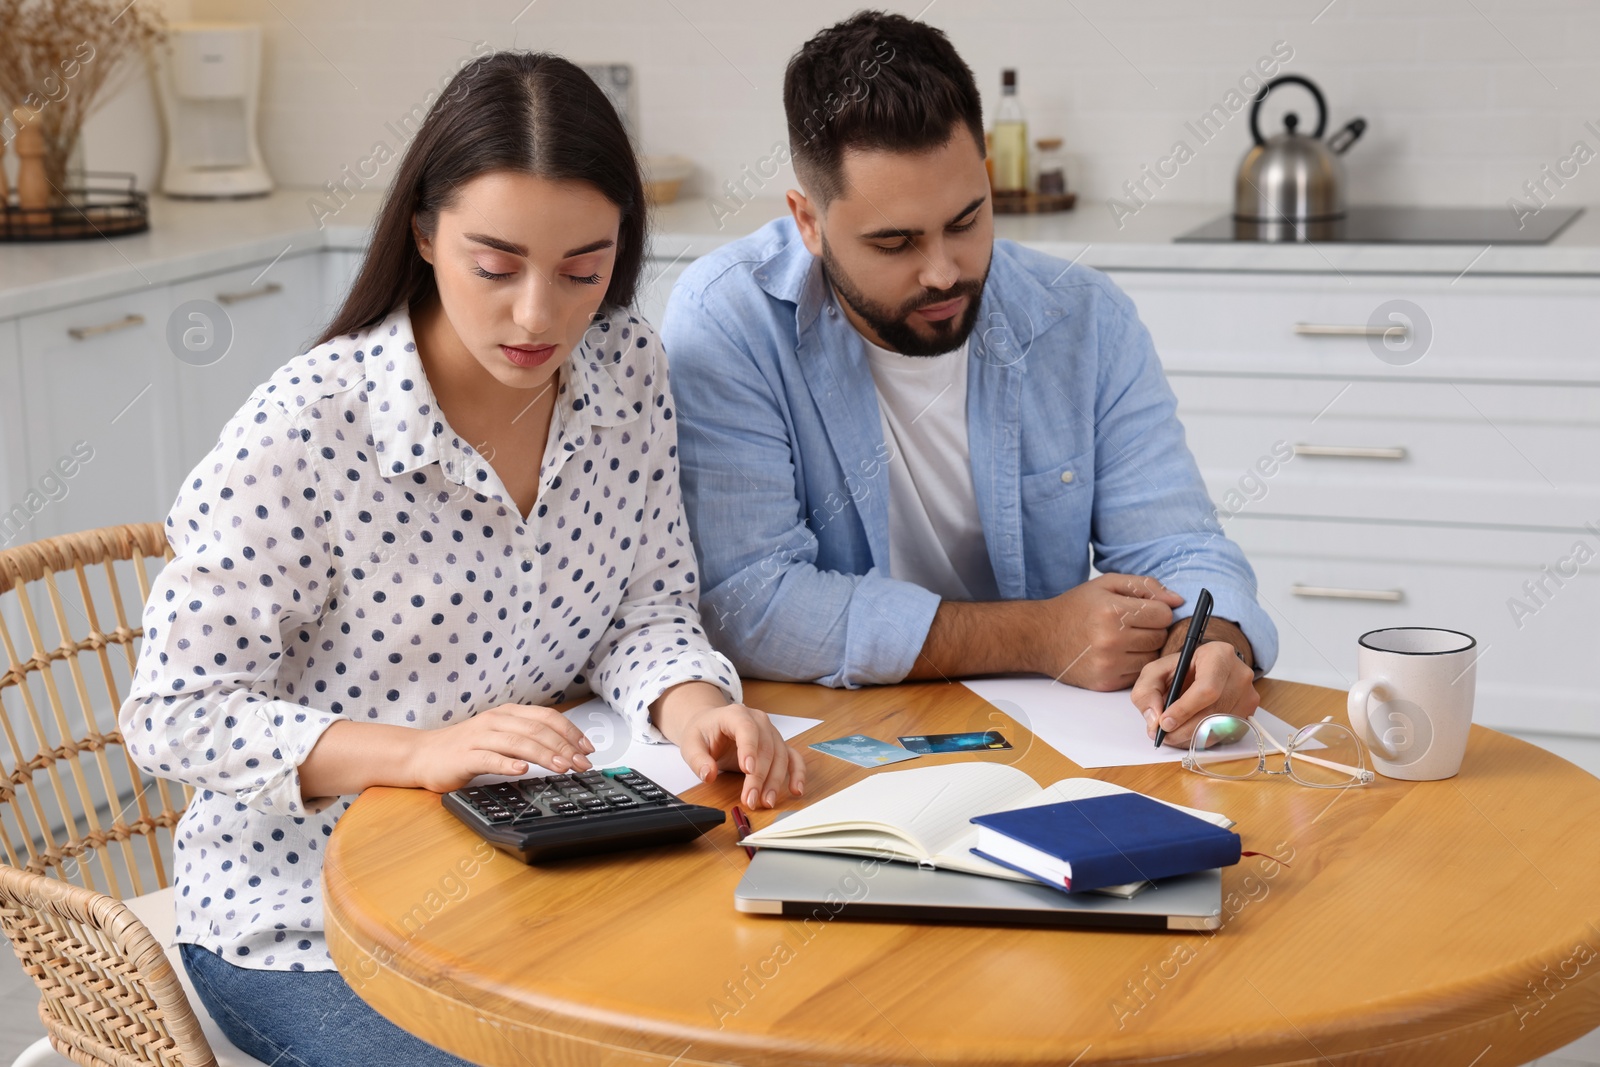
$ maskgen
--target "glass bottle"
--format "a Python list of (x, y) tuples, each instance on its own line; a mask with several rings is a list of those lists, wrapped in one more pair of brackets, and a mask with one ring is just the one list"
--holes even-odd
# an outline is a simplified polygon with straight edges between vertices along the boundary
[(993, 134), (994, 156), (994, 189), (998, 195), (1021, 195), (1027, 193), (1029, 172), (1027, 128), (1016, 92), (1016, 70), (1006, 68), (1002, 73), (1002, 94), (997, 110)]

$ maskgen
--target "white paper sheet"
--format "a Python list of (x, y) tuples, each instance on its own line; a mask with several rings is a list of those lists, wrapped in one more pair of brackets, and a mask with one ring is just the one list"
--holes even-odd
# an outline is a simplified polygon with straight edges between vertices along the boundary
[[(676, 795), (702, 783), (684, 761), (677, 746), (673, 744), (651, 744), (635, 740), (622, 717), (598, 697), (567, 711), (568, 718), (579, 726), (596, 750), (588, 759), (596, 769), (619, 766), (629, 766)], [(787, 741), (823, 720), (769, 713), (769, 718)], [(474, 786), (560, 773), (534, 764), (526, 774), (518, 776), (480, 775), (468, 784)]]
[[(964, 681), (965, 686), (1033, 732), (1034, 736), (1085, 769), (1181, 761), (1188, 749), (1164, 744), (1158, 749), (1147, 735), (1144, 719), (1129, 698), (1128, 691), (1096, 692), (1062, 684), (1041, 676), (1018, 676)], [(1285, 744), (1296, 729), (1262, 707), (1252, 715), (1257, 725)], [(1232, 746), (1210, 749), (1213, 754), (1237, 749), (1244, 754), (1254, 750), (1254, 738), (1248, 737)]]

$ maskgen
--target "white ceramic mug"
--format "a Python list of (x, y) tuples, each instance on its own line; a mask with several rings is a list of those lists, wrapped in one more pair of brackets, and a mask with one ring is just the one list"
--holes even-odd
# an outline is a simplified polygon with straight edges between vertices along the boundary
[(1365, 632), (1358, 641), (1358, 682), (1348, 693), (1348, 714), (1351, 727), (1371, 752), (1375, 769), (1386, 777), (1417, 782), (1453, 777), (1461, 768), (1471, 723), (1475, 690), (1476, 640), (1469, 635), (1453, 630), (1423, 627), (1396, 627)]

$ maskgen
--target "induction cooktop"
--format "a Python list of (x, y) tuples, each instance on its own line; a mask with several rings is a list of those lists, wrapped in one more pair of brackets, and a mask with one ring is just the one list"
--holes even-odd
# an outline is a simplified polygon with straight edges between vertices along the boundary
[(1237, 220), (1229, 213), (1175, 238), (1176, 242), (1359, 243), (1454, 244), (1488, 245), (1546, 243), (1582, 213), (1582, 207), (1554, 208), (1549, 206), (1520, 218), (1508, 208), (1480, 208), (1369, 206), (1349, 208), (1342, 219), (1313, 222), (1261, 222)]

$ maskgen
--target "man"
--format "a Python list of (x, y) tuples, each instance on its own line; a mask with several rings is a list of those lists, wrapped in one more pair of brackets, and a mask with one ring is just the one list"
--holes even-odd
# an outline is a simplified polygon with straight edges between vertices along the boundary
[[(1221, 530), (1175, 413), (1175, 400), (1132, 304), (1104, 275), (994, 238), (979, 96), (970, 72), (941, 31), (899, 16), (866, 11), (819, 33), (792, 58), (783, 84), (793, 163), (804, 190), (786, 193), (791, 215), (692, 263), (674, 289), (661, 327), (679, 407), (683, 492), (702, 571), (702, 617), (713, 639), (747, 675), (845, 686), (1023, 671), (1102, 691), (1129, 687), (1151, 737), (1162, 724), (1170, 744), (1185, 745), (1204, 712), (1250, 715), (1258, 703), (1253, 681), (1276, 657), (1276, 629), (1255, 601), (1253, 570)], [(1210, 588), (1216, 605), (1186, 693), (1162, 708), (1200, 587)]]

